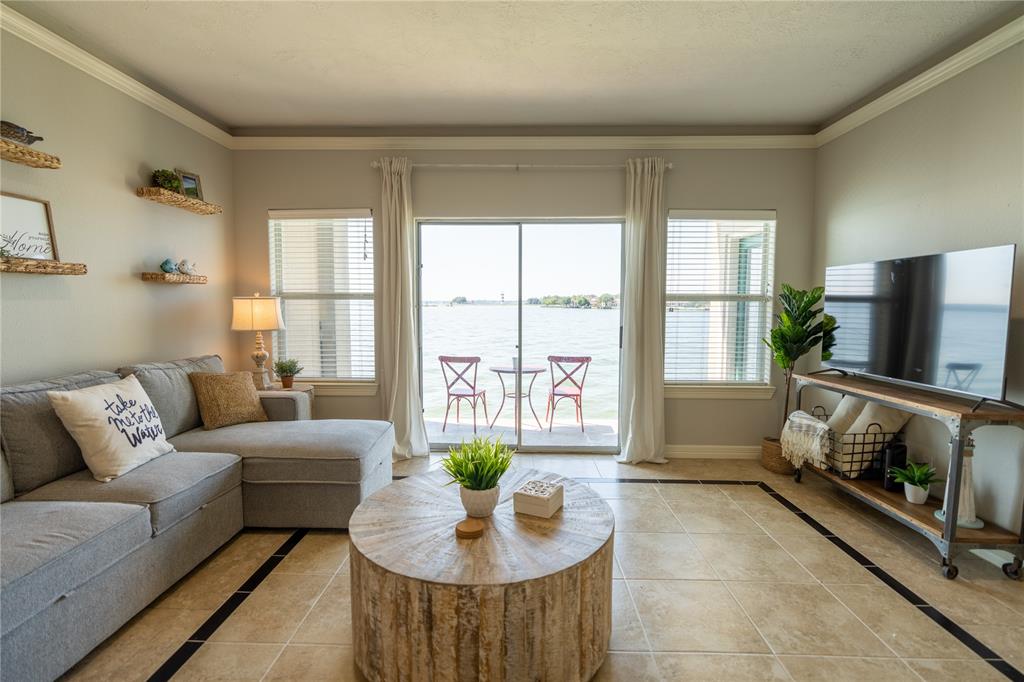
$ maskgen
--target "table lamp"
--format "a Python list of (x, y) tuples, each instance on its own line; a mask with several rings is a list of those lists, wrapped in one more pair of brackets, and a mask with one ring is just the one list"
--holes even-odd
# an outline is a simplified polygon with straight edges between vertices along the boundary
[(256, 348), (251, 357), (256, 365), (256, 369), (252, 371), (254, 384), (259, 391), (271, 388), (270, 379), (265, 364), (269, 356), (264, 347), (262, 332), (284, 329), (284, 325), (279, 297), (262, 297), (256, 292), (253, 296), (233, 297), (233, 311), (231, 329), (235, 331), (256, 331)]

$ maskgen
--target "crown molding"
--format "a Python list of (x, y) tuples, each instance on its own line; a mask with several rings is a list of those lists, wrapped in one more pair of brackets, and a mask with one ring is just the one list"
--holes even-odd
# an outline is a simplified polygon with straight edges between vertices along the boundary
[(732, 136), (444, 136), (432, 137), (410, 136), (369, 137), (233, 137), (230, 146), (236, 150), (634, 150), (643, 149), (660, 150), (685, 149), (814, 149), (814, 135), (736, 135)]
[(816, 149), (1004, 50), (1024, 40), (1024, 17), (1020, 17), (942, 62), (812, 135), (646, 136), (436, 136), (342, 137), (292, 137), (234, 136), (7, 6), (0, 3), (0, 28), (99, 80), (228, 149), (237, 150), (591, 150)]
[(1024, 40), (1024, 15), (1016, 19), (938, 64), (849, 114), (815, 134), (815, 146), (820, 147), (948, 80)]
[(0, 28), (76, 68), (221, 145), (230, 148), (232, 138), (230, 134), (89, 53), (7, 6), (0, 3)]

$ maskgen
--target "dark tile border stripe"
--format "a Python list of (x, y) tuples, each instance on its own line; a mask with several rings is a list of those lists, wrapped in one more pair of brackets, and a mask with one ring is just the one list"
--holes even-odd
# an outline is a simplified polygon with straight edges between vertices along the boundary
[[(763, 481), (703, 479), (597, 478), (574, 478), (582, 483), (633, 483), (693, 485), (757, 486), (782, 506), (800, 518), (847, 555), (875, 576), (1007, 678), (1016, 682), (1024, 682), (1024, 674), (964, 629), (894, 577), (855, 549)], [(183, 666), (300, 541), (308, 533), (308, 529), (298, 529), (245, 582), (236, 592), (232, 594), (160, 668), (149, 678), (149, 682), (166, 682)], [(392, 480), (401, 480), (408, 476), (394, 475)]]
[(170, 680), (178, 671), (199, 649), (245, 600), (302, 539), (308, 533), (308, 529), (298, 529), (267, 559), (255, 571), (194, 633), (149, 677), (149, 682), (164, 682)]

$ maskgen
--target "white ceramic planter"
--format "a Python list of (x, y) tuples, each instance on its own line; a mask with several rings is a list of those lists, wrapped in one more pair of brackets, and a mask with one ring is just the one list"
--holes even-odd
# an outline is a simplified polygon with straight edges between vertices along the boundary
[(904, 484), (904, 490), (906, 499), (911, 503), (916, 504), (924, 504), (928, 498), (928, 490), (911, 484)]
[(461, 501), (468, 516), (480, 518), (491, 516), (498, 502), (500, 491), (500, 485), (487, 490), (471, 490), (464, 487), (460, 487), (460, 495)]

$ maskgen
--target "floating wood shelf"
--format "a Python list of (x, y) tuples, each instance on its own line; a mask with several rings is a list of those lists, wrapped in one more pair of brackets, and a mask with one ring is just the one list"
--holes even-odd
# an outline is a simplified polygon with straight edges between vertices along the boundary
[(57, 275), (87, 275), (87, 264), (62, 262), (58, 261), (3, 257), (0, 261), (0, 272), (32, 274)]
[(57, 157), (5, 139), (0, 139), (0, 157), (4, 160), (35, 168), (58, 169), (62, 167), (62, 161)]
[(180, 208), (201, 215), (209, 215), (220, 214), (224, 210), (220, 206), (210, 203), (159, 187), (139, 187), (136, 192), (137, 196), (159, 203)]
[(177, 284), (207, 284), (207, 276), (199, 275), (190, 275), (178, 273), (152, 272), (144, 272), (140, 274), (143, 281)]
[[(890, 491), (883, 488), (881, 482), (876, 480), (845, 479), (831, 472), (816, 467), (808, 466), (806, 468), (841, 488), (854, 497), (902, 521), (922, 533), (939, 539), (943, 532), (942, 523), (934, 517), (934, 512), (942, 507), (942, 501), (930, 496), (925, 504), (913, 504), (907, 501), (902, 491)], [(984, 545), (1007, 545), (1016, 544), (1020, 542), (1017, 534), (987, 522), (983, 529), (972, 529), (964, 527), (957, 527), (957, 542)]]

